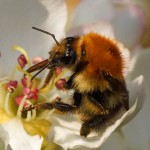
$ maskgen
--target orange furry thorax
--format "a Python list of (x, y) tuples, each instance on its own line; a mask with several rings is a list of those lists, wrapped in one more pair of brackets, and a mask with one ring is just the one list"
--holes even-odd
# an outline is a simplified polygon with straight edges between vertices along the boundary
[(94, 75), (97, 76), (99, 76), (102, 70), (103, 71), (104, 71), (113, 77), (119, 79), (119, 80), (123, 79), (123, 70), (124, 66), (122, 57), (116, 42), (112, 40), (98, 34), (94, 33), (91, 33), (84, 35), (80, 38), (78, 43), (80, 46), (81, 48), (81, 45), (84, 46), (86, 53), (86, 61), (88, 61), (88, 65), (86, 69), (86, 74), (90, 76), (90, 75), (94, 77)]

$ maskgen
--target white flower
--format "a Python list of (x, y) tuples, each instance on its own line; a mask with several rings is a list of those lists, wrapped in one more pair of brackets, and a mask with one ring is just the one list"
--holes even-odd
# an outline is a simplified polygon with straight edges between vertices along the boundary
[[(23, 73), (14, 75), (12, 73), (17, 63), (17, 58), (20, 54), (11, 50), (13, 45), (19, 45), (23, 47), (28, 50), (28, 54), (32, 57), (39, 56), (48, 57), (49, 47), (50, 44), (54, 44), (52, 38), (42, 33), (37, 32), (32, 29), (32, 25), (41, 28), (42, 28), (55, 34), (58, 40), (65, 34), (64, 29), (66, 22), (66, 6), (63, 0), (47, 0), (39, 1), (32, 0), (28, 1), (23, 1), (13, 0), (15, 1), (7, 0), (1, 0), (0, 3), (1, 33), (0, 36), (1, 41), (0, 50), (0, 112), (0, 133), (1, 131), (0, 140), (0, 144), (3, 149), (24, 150), (32, 150), (30, 149), (39, 150), (48, 146), (51, 146), (52, 149), (56, 149), (56, 145), (55, 147), (54, 144), (48, 144), (46, 139), (50, 126), (50, 122), (46, 120), (40, 116), (34, 120), (36, 114), (28, 113), (26, 120), (21, 118), (21, 111), (20, 111), (23, 107), (23, 100), (19, 102), (19, 108), (17, 105), (17, 100), (15, 103), (15, 93), (19, 95), (19, 88), (22, 87), (20, 83)], [(16, 80), (19, 81), (17, 89), (14, 87), (8, 86), (7, 92), (4, 88), (5, 84), (12, 80)], [(22, 64), (22, 59), (19, 63)], [(8, 93), (12, 91), (14, 93)], [(34, 98), (36, 98), (36, 92)], [(24, 98), (25, 101), (25, 95)]]
[[(143, 73), (134, 76), (135, 80), (128, 83), (128, 88), (130, 92), (130, 99), (131, 105), (130, 110), (126, 113), (113, 125), (106, 129), (101, 136), (84, 138), (79, 135), (79, 131), (81, 124), (78, 122), (71, 116), (71, 118), (67, 117), (54, 115), (43, 113), (39, 118), (34, 121), (32, 119), (36, 117), (29, 112), (27, 118), (31, 122), (22, 122), (20, 118), (20, 112), (17, 118), (16, 116), (11, 116), (11, 111), (6, 111), (14, 109), (10, 105), (4, 105), (4, 99), (8, 100), (4, 91), (0, 91), (1, 100), (0, 101), (0, 129), (1, 133), (0, 138), (0, 146), (2, 142), (2, 149), (12, 148), (13, 150), (26, 149), (24, 150), (31, 149), (38, 150), (47, 146), (48, 144), (43, 142), (45, 138), (49, 134), (49, 139), (66, 149), (79, 147), (81, 149), (94, 148), (98, 148), (102, 145), (101, 149), (105, 149), (105, 144), (103, 144), (110, 135), (117, 129), (132, 120), (142, 107), (144, 97), (143, 93), (144, 87), (144, 81), (142, 76), (135, 78)], [(18, 55), (11, 52), (10, 49), (14, 44), (20, 45), (27, 49), (28, 53), (31, 57), (40, 56), (46, 58), (48, 57), (49, 45), (54, 42), (51, 37), (35, 31), (31, 29), (32, 25), (48, 31), (54, 34), (58, 40), (64, 36), (65, 34), (64, 30), (67, 18), (66, 7), (64, 0), (47, 0), (39, 1), (31, 0), (30, 2), (22, 1), (1, 0), (0, 5), (1, 31), (0, 38), (4, 44), (0, 45), (1, 56), (0, 61), (0, 76), (5, 75), (10, 75), (12, 68), (16, 63), (15, 59)], [(117, 38), (129, 47), (134, 47), (143, 36), (145, 20), (144, 16), (141, 10), (136, 8), (131, 2), (131, 5), (127, 2), (120, 3), (109, 0), (101, 0), (100, 2), (96, 1), (93, 4), (93, 1), (86, 0), (81, 2), (74, 15), (75, 16), (73, 20), (71, 29), (68, 34), (85, 33), (92, 29), (107, 36)], [(55, 96), (61, 94), (65, 97), (63, 93), (54, 90), (49, 94), (53, 95), (56, 92)], [(53, 127), (51, 128), (49, 133), (49, 122), (51, 119)], [(89, 7), (92, 13), (87, 13), (88, 10), (83, 8)], [(94, 6), (94, 10), (90, 8), (89, 3)], [(36, 128), (42, 132), (41, 134), (34, 130)], [(50, 149), (58, 149), (54, 145), (54, 148), (50, 146)], [(117, 144), (119, 143), (117, 137), (115, 137)], [(5, 109), (1, 109), (3, 105), (6, 106)], [(126, 30), (123, 29), (127, 26)], [(8, 104), (6, 100), (5, 104)], [(133, 32), (134, 34), (129, 34)]]

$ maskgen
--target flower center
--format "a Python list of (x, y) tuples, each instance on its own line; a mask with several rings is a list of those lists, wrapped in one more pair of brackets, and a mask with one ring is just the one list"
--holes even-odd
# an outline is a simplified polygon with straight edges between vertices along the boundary
[[(35, 105), (40, 102), (50, 101), (50, 97), (49, 95), (54, 88), (57, 88), (58, 90), (62, 90), (63, 86), (66, 81), (65, 79), (61, 78), (65, 72), (62, 72), (62, 68), (56, 68), (50, 82), (46, 87), (42, 88), (45, 83), (44, 82), (46, 78), (46, 75), (43, 79), (35, 78), (32, 82), (31, 79), (32, 75), (25, 70), (24, 69), (24, 68), (27, 64), (30, 68), (30, 61), (28, 56), (25, 50), (20, 47), (14, 47), (22, 53), (18, 58), (18, 63), (15, 68), (15, 72), (10, 78), (6, 78), (0, 79), (0, 87), (5, 96), (4, 101), (4, 109), (8, 115), (12, 116), (16, 115), (21, 118), (23, 118), (27, 121), (29, 121), (35, 119), (37, 114), (37, 110), (34, 109), (30, 111), (28, 111), (24, 114), (22, 113), (25, 108), (28, 107)], [(17, 73), (21, 73), (21, 79), (15, 79), (15, 74)], [(23, 74), (27, 74), (26, 78)], [(41, 59), (36, 59), (39, 60), (43, 60)]]

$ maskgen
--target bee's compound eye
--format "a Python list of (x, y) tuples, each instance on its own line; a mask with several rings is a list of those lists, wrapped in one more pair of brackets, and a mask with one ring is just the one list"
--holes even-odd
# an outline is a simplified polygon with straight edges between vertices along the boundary
[(67, 47), (66, 50), (65, 56), (67, 56), (67, 57), (72, 55), (72, 51), (71, 47)]
[(61, 62), (66, 65), (70, 65), (74, 63), (76, 58), (76, 54), (74, 49), (71, 47), (66, 47), (66, 52), (65, 53), (61, 58)]
[(69, 37), (66, 39), (70, 42), (74, 41), (76, 39), (73, 37)]
[(86, 54), (86, 52), (83, 48), (82, 50), (82, 56), (85, 56)]

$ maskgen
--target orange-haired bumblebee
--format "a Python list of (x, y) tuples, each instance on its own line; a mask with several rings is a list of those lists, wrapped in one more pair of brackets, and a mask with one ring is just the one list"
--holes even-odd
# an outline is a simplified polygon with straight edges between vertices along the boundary
[(38, 109), (56, 109), (62, 112), (70, 112), (76, 115), (83, 122), (79, 134), (86, 137), (91, 131), (99, 131), (114, 123), (119, 116), (129, 109), (128, 98), (129, 100), (128, 92), (124, 78), (123, 73), (124, 65), (124, 61), (117, 45), (114, 41), (107, 38), (96, 33), (91, 32), (85, 35), (73, 37), (68, 37), (62, 40), (60, 43), (56, 40), (54, 35), (43, 30), (33, 27), (35, 29), (46, 33), (51, 35), (54, 39), (56, 43), (53, 47), (49, 54), (49, 58), (29, 68), (27, 71), (31, 72), (39, 70), (32, 78), (32, 80), (42, 71), (46, 68), (50, 69), (49, 73), (45, 81), (45, 87), (48, 83), (53, 73), (53, 71), (57, 66), (69, 68), (73, 73), (64, 86), (67, 89), (74, 89), (73, 100), (73, 104), (71, 105), (60, 101), (62, 100), (57, 100), (53, 102), (41, 103), (28, 109), (30, 110), (35, 108)]

